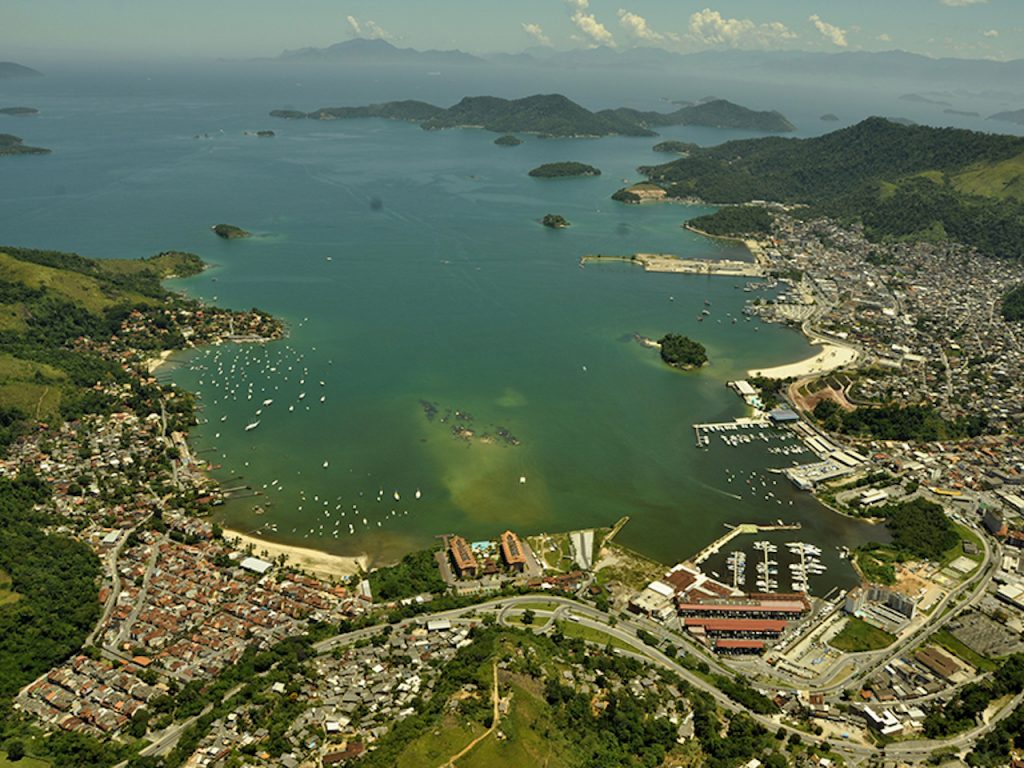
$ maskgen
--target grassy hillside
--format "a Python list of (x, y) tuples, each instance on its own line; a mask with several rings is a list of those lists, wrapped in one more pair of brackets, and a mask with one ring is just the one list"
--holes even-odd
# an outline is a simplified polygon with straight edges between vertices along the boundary
[(170, 295), (160, 284), (167, 276), (195, 274), (203, 265), (194, 255), (171, 252), (140, 260), (90, 260), (74, 254), (14, 248), (0, 248), (0, 448), (17, 434), (22, 419), (48, 420), (73, 417), (85, 411), (102, 411), (109, 403), (91, 388), (98, 382), (120, 380), (125, 376), (120, 369), (97, 354), (75, 346), (75, 340), (85, 336), (96, 341), (108, 340), (131, 310), (155, 312), (164, 305)]
[(695, 150), (688, 156), (663, 165), (644, 167), (639, 170), (676, 197), (698, 197), (713, 203), (740, 203), (761, 200), (807, 205), (812, 215), (822, 214), (863, 222), (869, 235), (877, 239), (950, 239), (970, 245), (989, 255), (1024, 258), (1024, 179), (1024, 138), (973, 132), (959, 129), (899, 125), (883, 118), (871, 118), (854, 126), (811, 139), (769, 138), (729, 142), (716, 147)]

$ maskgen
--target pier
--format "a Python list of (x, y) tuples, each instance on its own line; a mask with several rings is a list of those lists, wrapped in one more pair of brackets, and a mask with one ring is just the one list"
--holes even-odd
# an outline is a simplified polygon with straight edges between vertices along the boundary
[(647, 272), (693, 274), (739, 277), (765, 277), (766, 271), (759, 263), (734, 260), (686, 259), (670, 254), (656, 253), (637, 253), (631, 256), (621, 256), (594, 254), (585, 255), (580, 260), (580, 264), (616, 261), (640, 265)]

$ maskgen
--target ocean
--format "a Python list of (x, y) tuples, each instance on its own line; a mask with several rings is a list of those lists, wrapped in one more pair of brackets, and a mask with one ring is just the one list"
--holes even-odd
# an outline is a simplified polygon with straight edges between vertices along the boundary
[[(650, 274), (625, 263), (579, 264), (582, 254), (674, 253), (686, 257), (750, 258), (744, 247), (705, 239), (681, 229), (686, 220), (711, 209), (680, 205), (622, 206), (608, 199), (625, 182), (639, 180), (637, 166), (671, 160), (650, 150), (659, 139), (543, 140), (528, 136), (520, 147), (500, 148), (485, 130), (424, 131), (412, 124), (383, 121), (283, 121), (267, 116), (273, 108), (326, 106), (415, 97), (447, 104), (469, 94), (525, 95), (554, 89), (518, 74), (488, 85), (482, 73), (330, 75), (302, 69), (213, 64), (205, 68), (75, 70), (0, 86), (0, 102), (39, 107), (37, 118), (1, 118), (0, 129), (54, 150), (52, 156), (3, 158), (3, 244), (75, 251), (91, 257), (138, 257), (173, 249), (199, 253), (212, 268), (172, 286), (211, 303), (238, 308), (258, 307), (285, 320), (289, 337), (273, 344), (207, 348), (180, 355), (162, 374), (200, 395), (203, 423), (190, 434), (193, 448), (227, 487), (248, 485), (260, 494), (230, 502), (217, 512), (225, 525), (278, 540), (388, 562), (451, 531), (479, 540), (510, 528), (522, 534), (609, 525), (629, 515), (618, 541), (664, 563), (678, 562), (740, 522), (801, 522), (803, 529), (775, 540), (803, 540), (822, 546), (829, 571), (813, 587), (849, 586), (855, 576), (835, 547), (886, 538), (883, 530), (834, 514), (769, 470), (813, 457), (772, 450), (787, 444), (781, 432), (734, 447), (717, 440), (706, 450), (697, 449), (691, 425), (743, 416), (743, 403), (725, 385), (748, 370), (808, 358), (815, 351), (795, 330), (744, 319), (744, 300), (774, 292), (746, 293), (738, 278)], [(815, 116), (855, 102), (837, 95), (823, 105), (819, 93), (763, 104), (781, 96), (733, 83), (664, 83), (599, 82), (576, 72), (562, 91), (589, 107), (625, 105), (668, 110), (663, 98), (700, 97), (703, 86), (753, 107), (781, 109), (808, 135), (828, 129)], [(658, 336), (680, 332), (705, 344), (712, 364), (698, 372), (674, 372), (633, 336)], [(598, 178), (545, 180), (526, 176), (537, 164), (566, 160), (590, 163), (603, 170)], [(672, 128), (662, 136), (707, 144), (751, 135), (711, 129)], [(252, 231), (250, 240), (222, 241), (209, 231), (221, 221)], [(572, 226), (555, 232), (540, 225), (545, 213), (563, 214)], [(246, 134), (261, 129), (275, 130), (273, 139)]]

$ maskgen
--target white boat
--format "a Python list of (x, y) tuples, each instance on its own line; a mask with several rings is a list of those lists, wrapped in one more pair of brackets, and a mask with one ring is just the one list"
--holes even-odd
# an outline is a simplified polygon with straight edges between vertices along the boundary
[(274, 400), (270, 399), (267, 399), (262, 402), (263, 407), (264, 406), (268, 406), (272, 404)]
[(249, 424), (245, 427), (245, 431), (250, 431), (256, 428), (260, 425), (260, 421), (258, 420)]
[(415, 492), (415, 497), (416, 499), (420, 499), (422, 494), (421, 493), (421, 492), (418, 488)]

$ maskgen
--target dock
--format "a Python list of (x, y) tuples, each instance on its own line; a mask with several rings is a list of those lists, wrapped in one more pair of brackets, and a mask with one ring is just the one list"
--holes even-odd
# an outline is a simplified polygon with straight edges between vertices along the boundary
[(701, 550), (692, 560), (693, 564), (698, 565), (720, 551), (727, 544), (738, 536), (745, 534), (752, 534), (767, 531), (792, 530), (801, 530), (801, 523), (788, 524), (784, 523), (771, 524), (767, 525), (745, 523), (733, 527), (724, 535)]
[(740, 417), (732, 421), (713, 423), (700, 423), (691, 425), (695, 432), (696, 443), (697, 447), (707, 447), (710, 442), (709, 432), (721, 432), (755, 428), (760, 429), (772, 427), (772, 423), (764, 418)]
[(590, 263), (617, 261), (639, 265), (648, 272), (711, 275), (739, 277), (764, 277), (767, 273), (759, 263), (735, 260), (685, 259), (672, 254), (656, 253), (637, 253), (630, 256), (621, 256), (594, 254), (585, 255), (580, 260), (581, 266)]

